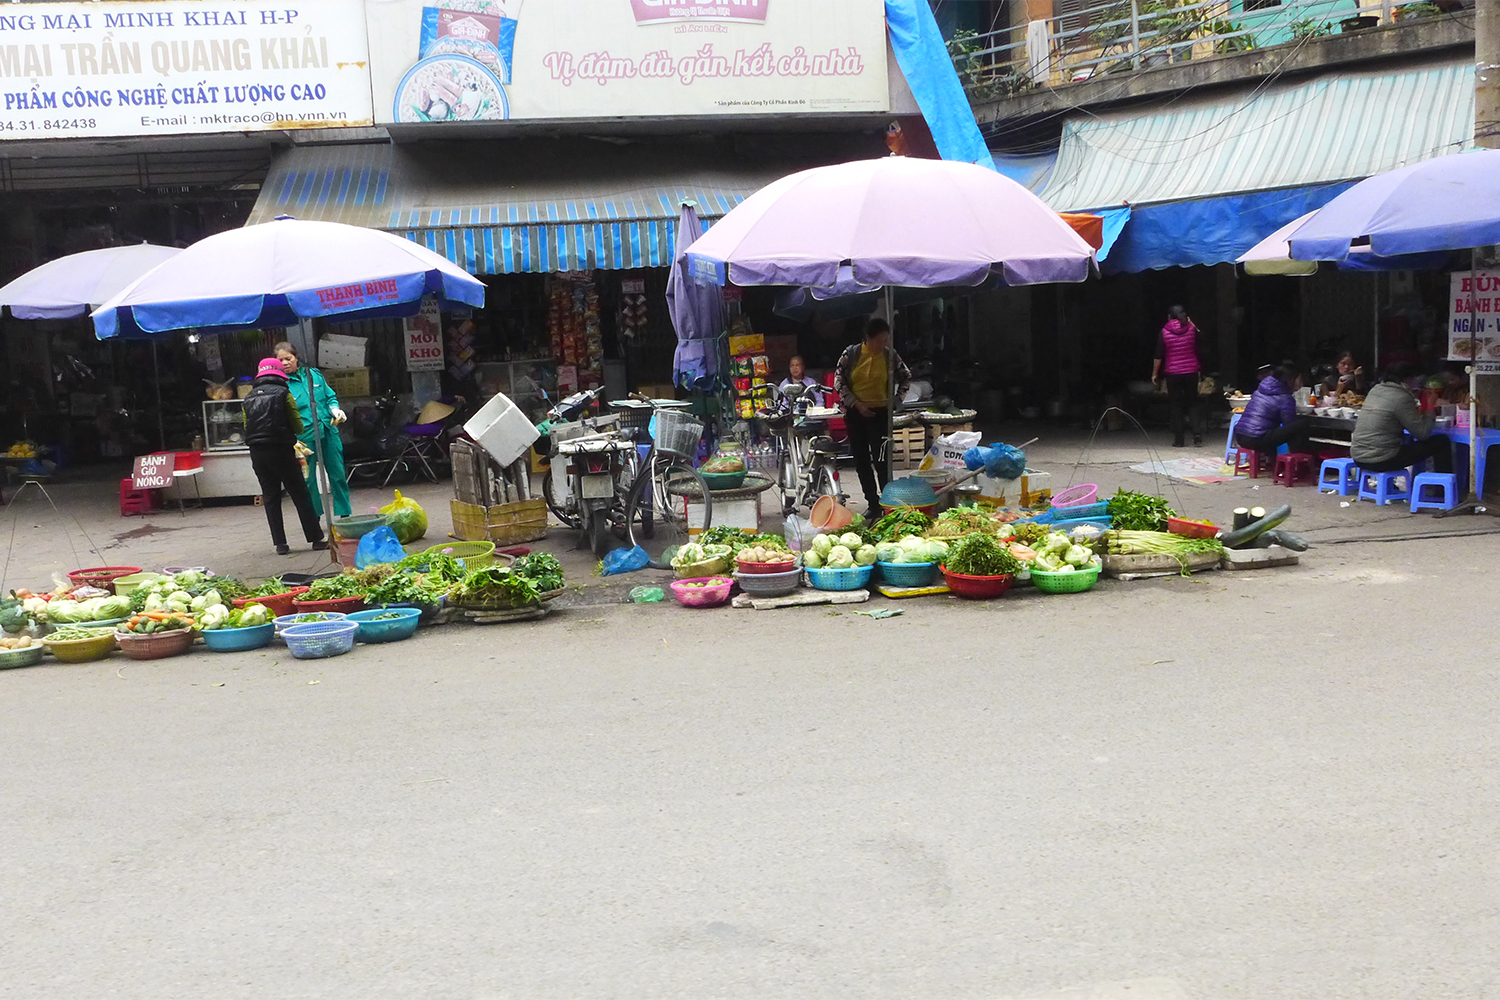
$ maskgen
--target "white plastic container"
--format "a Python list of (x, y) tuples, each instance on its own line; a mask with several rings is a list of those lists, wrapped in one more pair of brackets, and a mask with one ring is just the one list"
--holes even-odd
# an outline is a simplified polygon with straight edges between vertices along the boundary
[(507, 466), (516, 461), (540, 437), (537, 429), (513, 402), (503, 394), (495, 394), (464, 426), (464, 430), (472, 437), (502, 466)]

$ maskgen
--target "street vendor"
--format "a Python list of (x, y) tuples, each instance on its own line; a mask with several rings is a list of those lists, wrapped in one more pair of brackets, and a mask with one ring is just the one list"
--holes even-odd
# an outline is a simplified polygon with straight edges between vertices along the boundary
[[(335, 394), (319, 370), (301, 366), (297, 349), (287, 341), (275, 345), (275, 354), (287, 372), (290, 391), (298, 410), (302, 426), (298, 439), (315, 453), (307, 461), (307, 486), (314, 510), (321, 518), (323, 511), (320, 490), (317, 481), (317, 459), (313, 433), (318, 432), (321, 439), (323, 458), (331, 490), (334, 512), (336, 516), (349, 516), (352, 512), (343, 456), (343, 446), (337, 427), (348, 419)], [(312, 412), (311, 397), (314, 385), (318, 396), (318, 412), (315, 419)]]
[(810, 390), (807, 395), (811, 404), (818, 406), (822, 405), (822, 385), (806, 374), (804, 361), (801, 356), (793, 356), (789, 363), (789, 377), (781, 382), (778, 388), (784, 393), (793, 386), (802, 386)]
[(880, 462), (877, 477), (876, 460), (889, 429), (892, 373), (894, 369), (895, 399), (903, 398), (910, 385), (910, 371), (892, 347), (891, 327), (886, 320), (876, 317), (869, 321), (862, 341), (845, 349), (838, 362), (834, 386), (843, 401), (849, 442), (859, 479), (869, 506), (866, 516), (872, 521), (881, 516), (880, 491), (889, 481), (888, 465)]
[(1397, 365), (1377, 375), (1377, 383), (1367, 393), (1351, 438), (1350, 456), (1362, 472), (1387, 472), (1406, 468), (1430, 459), (1436, 472), (1449, 474), (1452, 470), (1451, 440), (1445, 435), (1433, 433), (1434, 417), (1420, 414), (1416, 398), (1403, 382), (1407, 372), (1403, 366)]

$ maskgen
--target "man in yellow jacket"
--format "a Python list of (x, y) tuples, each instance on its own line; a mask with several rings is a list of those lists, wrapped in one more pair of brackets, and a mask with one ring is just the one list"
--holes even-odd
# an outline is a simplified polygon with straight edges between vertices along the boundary
[(871, 521), (881, 515), (880, 492), (889, 480), (888, 463), (877, 461), (881, 445), (887, 437), (893, 401), (891, 395), (892, 367), (895, 374), (895, 401), (903, 398), (911, 383), (910, 371), (891, 346), (891, 328), (884, 319), (872, 318), (868, 323), (862, 342), (852, 345), (842, 353), (836, 369), (835, 388), (841, 397), (846, 411), (845, 420), (857, 472), (869, 506), (867, 516)]

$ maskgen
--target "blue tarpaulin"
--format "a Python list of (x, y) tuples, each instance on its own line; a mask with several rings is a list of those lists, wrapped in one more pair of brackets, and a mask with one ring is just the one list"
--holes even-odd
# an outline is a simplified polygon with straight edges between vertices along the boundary
[(885, 0), (886, 17), (891, 45), (899, 66), (928, 126), (942, 159), (974, 163), (994, 169), (992, 157), (975, 120), (970, 104), (953, 64), (951, 55), (927, 0)]
[[(1128, 218), (1101, 269), (1106, 274), (1126, 273), (1180, 266), (1210, 265), (1235, 261), (1269, 233), (1326, 203), (1351, 186), (1352, 182), (1322, 186), (1248, 193), (1131, 208)], [(1110, 209), (1104, 212), (1108, 231)]]

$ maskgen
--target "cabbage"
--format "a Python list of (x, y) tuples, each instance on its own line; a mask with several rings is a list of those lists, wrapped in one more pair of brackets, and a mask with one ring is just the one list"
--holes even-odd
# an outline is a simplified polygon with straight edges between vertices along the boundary
[(853, 554), (847, 546), (841, 544), (833, 547), (830, 551), (825, 561), (826, 567), (832, 569), (850, 568), (854, 566), (854, 559)]
[(819, 556), (825, 559), (835, 544), (835, 540), (832, 536), (825, 534), (819, 534), (813, 539), (812, 546), (812, 550), (818, 553)]
[(877, 552), (874, 546), (866, 544), (860, 547), (855, 553), (855, 561), (858, 566), (868, 566), (872, 565), (876, 562)]
[(815, 550), (810, 550), (803, 555), (804, 566), (811, 569), (821, 569), (824, 565), (824, 557)]
[(852, 553), (864, 544), (863, 539), (859, 534), (852, 532), (847, 532), (839, 539), (838, 543), (850, 549)]
[(932, 561), (940, 562), (947, 556), (950, 547), (947, 542), (939, 539), (935, 539), (928, 542), (927, 547), (927, 551)]
[(886, 542), (877, 546), (877, 561), (882, 562), (893, 563), (898, 562), (903, 550), (898, 543)]
[(1076, 567), (1085, 565), (1089, 563), (1091, 556), (1090, 551), (1086, 548), (1076, 545), (1072, 545), (1067, 551), (1064, 557), (1065, 562), (1070, 566)]
[(926, 543), (922, 537), (914, 535), (908, 535), (900, 540), (899, 544), (903, 550), (908, 551), (917, 550), (923, 548)]

